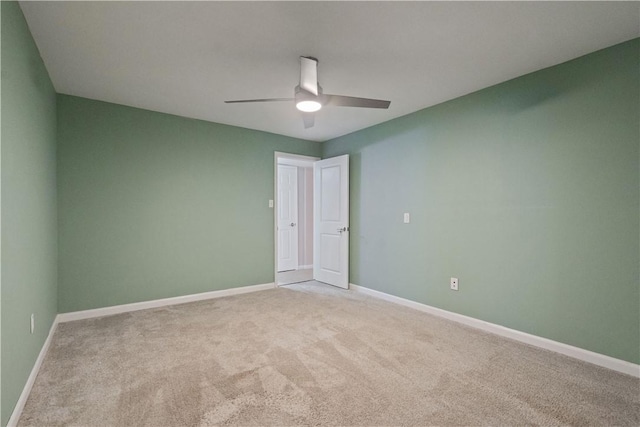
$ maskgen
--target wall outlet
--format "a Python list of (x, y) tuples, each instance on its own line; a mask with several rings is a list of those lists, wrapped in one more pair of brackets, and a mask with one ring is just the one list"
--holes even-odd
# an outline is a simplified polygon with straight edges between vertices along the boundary
[(273, 208), (274, 206), (274, 200), (269, 200), (269, 208)]
[(410, 223), (410, 213), (404, 213), (403, 218), (403, 222), (407, 224)]
[(458, 291), (458, 289), (459, 283), (458, 278), (451, 277), (450, 280), (450, 289), (453, 290)]
[(33, 312), (30, 317), (30, 333), (32, 334), (34, 333), (35, 325), (35, 315)]

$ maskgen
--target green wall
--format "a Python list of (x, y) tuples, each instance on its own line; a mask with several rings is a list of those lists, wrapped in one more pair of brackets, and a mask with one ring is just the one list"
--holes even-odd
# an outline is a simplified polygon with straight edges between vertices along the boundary
[(274, 151), (320, 156), (321, 147), (318, 143), (64, 95), (58, 95), (59, 312), (67, 312), (270, 282), (274, 282), (274, 256), (273, 209), (268, 207), (268, 200), (274, 198)]
[[(640, 43), (637, 39), (324, 143), (323, 157), (351, 154), (351, 282), (356, 284), (632, 362), (640, 363), (639, 218), (640, 69), (639, 62)], [(459, 292), (448, 290), (451, 275), (460, 279)], [(411, 212), (411, 224), (402, 224), (403, 212)]]
[[(1, 104), (2, 123), (1, 136), (1, 237), (2, 257), (1, 280), (2, 285), (1, 308), (1, 424), (6, 425), (48, 333), (57, 311), (56, 281), (57, 277), (56, 182), (56, 95), (46, 70), (17, 3), (2, 1), (1, 6), (1, 89), (2, 93)], [(30, 334), (30, 313), (35, 313), (36, 326), (34, 335)]]

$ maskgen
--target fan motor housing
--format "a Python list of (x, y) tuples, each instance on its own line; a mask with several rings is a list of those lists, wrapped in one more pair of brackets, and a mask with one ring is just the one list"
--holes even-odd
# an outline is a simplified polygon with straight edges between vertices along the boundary
[(318, 83), (318, 94), (317, 96), (310, 92), (304, 89), (297, 85), (294, 90), (294, 96), (296, 103), (304, 101), (314, 101), (322, 103), (322, 96), (321, 96), (323, 92), (321, 87)]

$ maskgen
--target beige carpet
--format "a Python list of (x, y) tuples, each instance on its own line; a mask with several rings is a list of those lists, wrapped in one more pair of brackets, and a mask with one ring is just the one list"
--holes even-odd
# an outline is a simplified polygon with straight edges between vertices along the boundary
[(20, 420), (20, 426), (197, 426), (220, 425), (509, 425), (640, 425), (640, 383), (638, 379), (465, 327), (423, 313), (355, 293), (311, 282), (283, 288), (189, 304), (60, 324)]

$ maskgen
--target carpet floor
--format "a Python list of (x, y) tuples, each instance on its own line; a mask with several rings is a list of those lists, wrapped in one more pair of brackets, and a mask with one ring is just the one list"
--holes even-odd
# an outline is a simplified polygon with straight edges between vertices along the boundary
[(60, 324), (20, 419), (18, 426), (156, 426), (274, 425), (640, 425), (640, 380), (632, 377), (480, 331), (398, 305), (313, 282), (309, 282), (260, 292)]

